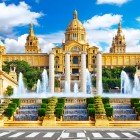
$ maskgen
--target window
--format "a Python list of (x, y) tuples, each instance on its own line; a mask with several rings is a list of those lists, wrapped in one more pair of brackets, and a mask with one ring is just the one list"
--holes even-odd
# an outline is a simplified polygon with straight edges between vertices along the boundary
[(84, 34), (81, 34), (81, 40), (84, 40)]
[(78, 58), (79, 57), (75, 56), (73, 58), (73, 64), (78, 64)]

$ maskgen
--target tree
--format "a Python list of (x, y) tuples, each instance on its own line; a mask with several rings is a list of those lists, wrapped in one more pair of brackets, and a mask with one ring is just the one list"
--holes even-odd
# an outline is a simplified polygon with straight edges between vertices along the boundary
[(7, 61), (3, 62), (6, 64), (4, 65), (3, 66), (3, 71), (7, 72), (8, 74), (10, 70), (10, 65), (12, 64), (16, 65), (16, 72), (18, 75), (21, 71), (23, 75), (24, 76), (23, 78), (24, 82), (28, 89), (32, 89), (32, 88), (35, 84), (36, 82), (37, 84), (37, 80), (41, 78), (40, 75), (41, 77), (41, 73), (42, 71), (40, 69), (31, 67), (28, 62), (21, 60), (23, 61), (15, 60), (9, 62)]
[(9, 86), (6, 88), (5, 95), (11, 96), (12, 95), (13, 95), (14, 90), (13, 89), (11, 86)]

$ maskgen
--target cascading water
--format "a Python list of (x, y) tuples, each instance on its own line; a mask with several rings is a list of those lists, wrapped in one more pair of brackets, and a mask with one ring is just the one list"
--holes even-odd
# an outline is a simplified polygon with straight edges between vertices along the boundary
[(23, 75), (20, 71), (19, 75), (18, 82), (17, 94), (25, 94), (26, 92), (26, 90), (24, 85), (23, 76)]
[(92, 92), (92, 86), (91, 75), (88, 69), (86, 69), (86, 84), (87, 90), (87, 94), (91, 94)]
[(42, 75), (42, 92), (45, 93), (48, 91), (48, 76), (47, 71), (48, 70), (44, 69)]
[(36, 91), (37, 93), (41, 93), (42, 89), (41, 85), (41, 81), (38, 79), (37, 83), (37, 87)]
[(65, 81), (64, 86), (64, 92), (65, 94), (69, 94), (70, 93), (69, 89), (71, 88), (68, 87), (68, 83), (69, 82)]
[(132, 85), (129, 77), (125, 71), (122, 71), (121, 74), (121, 93), (124, 94), (128, 94), (132, 93)]
[(78, 84), (76, 82), (74, 85), (74, 92), (75, 94), (79, 93)]
[(137, 75), (138, 74), (135, 74), (134, 79), (134, 84), (133, 93), (137, 93), (135, 92), (140, 91), (140, 80)]

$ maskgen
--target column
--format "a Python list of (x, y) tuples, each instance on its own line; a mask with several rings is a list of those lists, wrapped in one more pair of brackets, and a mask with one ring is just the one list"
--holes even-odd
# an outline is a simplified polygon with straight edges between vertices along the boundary
[(97, 54), (96, 63), (96, 85), (97, 95), (98, 95), (102, 94), (103, 90), (102, 92), (102, 52), (98, 52)]
[(2, 57), (2, 53), (0, 51), (0, 71), (2, 71), (2, 62), (3, 64)]
[(55, 76), (54, 71), (54, 54), (52, 51), (49, 55), (49, 82), (50, 92), (53, 93), (54, 93), (54, 80)]
[(82, 91), (85, 95), (86, 93), (86, 52), (82, 52), (81, 55), (81, 93)]
[(71, 83), (70, 78), (70, 52), (66, 52), (65, 57), (65, 80), (67, 83), (68, 89), (66, 90), (70, 92)]

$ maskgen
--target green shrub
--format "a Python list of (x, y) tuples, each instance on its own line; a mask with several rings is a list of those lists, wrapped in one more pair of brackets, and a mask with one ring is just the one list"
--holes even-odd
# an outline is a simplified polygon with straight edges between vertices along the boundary
[(17, 108), (17, 104), (15, 103), (10, 103), (8, 106), (8, 108), (11, 108), (16, 109)]
[(38, 116), (41, 117), (45, 116), (46, 109), (44, 108), (40, 108), (38, 111)]
[(12, 94), (13, 96), (14, 88), (13, 90), (12, 86), (7, 86), (5, 93), (5, 95), (11, 96)]
[(134, 107), (136, 108), (140, 107), (140, 103), (134, 103)]
[(44, 103), (48, 104), (49, 100), (50, 99), (45, 98), (47, 99), (42, 99), (42, 103)]
[(89, 104), (94, 104), (94, 98), (86, 98), (86, 103)]
[(95, 109), (93, 108), (88, 108), (88, 115), (91, 116), (95, 116)]
[(61, 108), (56, 108), (55, 113), (56, 117), (59, 118), (63, 115), (63, 110), (65, 109)]
[(132, 98), (130, 101), (132, 106), (134, 106), (134, 103), (139, 103), (140, 99), (136, 98)]
[(109, 107), (105, 108), (105, 109), (107, 117), (109, 117), (113, 116), (113, 107)]
[(94, 108), (94, 104), (88, 104), (88, 108)]
[(47, 108), (47, 104), (46, 103), (42, 103), (41, 106), (41, 108), (45, 108), (46, 109)]
[(21, 100), (19, 99), (12, 99), (12, 102), (17, 104), (17, 106), (18, 108), (21, 104)]
[(104, 108), (110, 107), (110, 104), (104, 104)]
[(106, 98), (102, 98), (103, 105), (104, 104), (109, 104), (109, 100), (110, 100), (107, 96)]
[(13, 116), (15, 109), (13, 108), (8, 107), (5, 111), (5, 115), (8, 117), (9, 117)]
[(62, 103), (57, 103), (56, 109), (57, 108), (64, 108), (64, 104)]
[(58, 103), (62, 103), (65, 104), (65, 100), (67, 99), (64, 98), (58, 98)]

